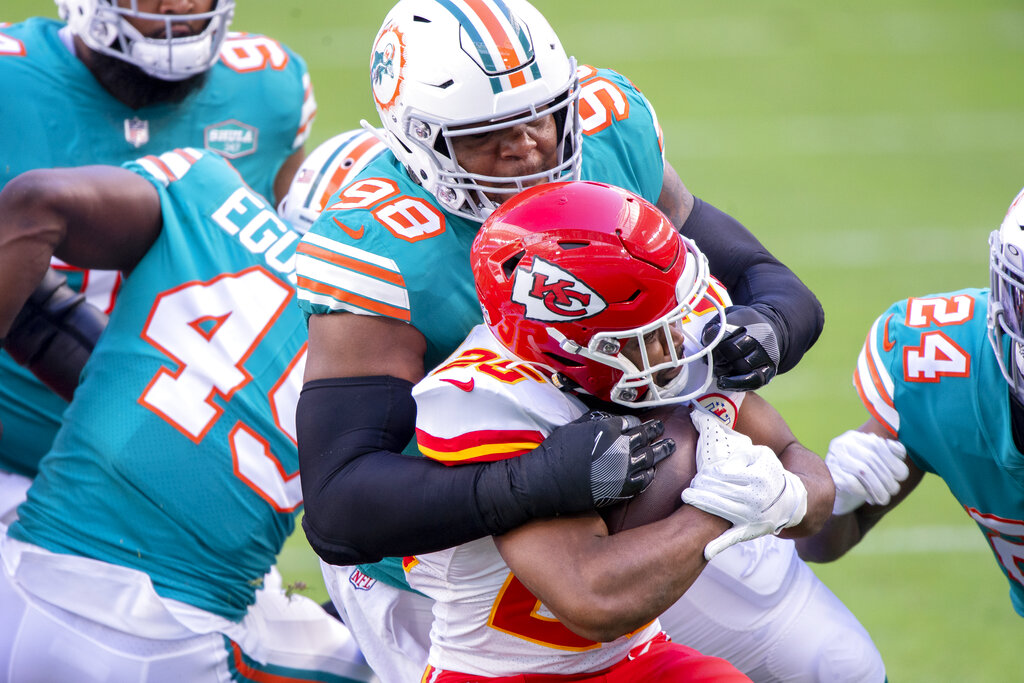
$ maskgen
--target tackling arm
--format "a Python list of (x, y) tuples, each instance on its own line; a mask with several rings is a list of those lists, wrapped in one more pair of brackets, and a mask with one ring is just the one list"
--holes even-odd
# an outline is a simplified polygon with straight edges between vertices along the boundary
[(7, 336), (17, 315), (47, 273), (51, 256), (55, 255), (67, 262), (80, 267), (130, 271), (148, 249), (162, 227), (159, 194), (150, 183), (134, 173), (117, 167), (89, 166), (69, 169), (41, 169), (27, 172), (11, 180), (0, 192), (0, 339)]
[[(765, 360), (770, 359), (780, 372), (791, 370), (816, 341), (824, 324), (823, 309), (814, 295), (794, 273), (771, 254), (750, 231), (733, 218), (692, 195), (671, 166), (666, 163), (662, 190), (657, 205), (685, 235), (693, 239), (708, 259), (710, 270), (726, 286), (738, 308), (748, 309), (742, 322), (746, 326), (760, 322), (769, 324), (777, 349), (771, 348), (773, 341), (751, 331), (750, 336), (767, 351)], [(733, 368), (716, 368), (716, 375), (730, 374), (747, 383), (723, 387), (733, 389), (750, 389), (763, 385), (774, 375), (775, 369), (750, 377), (745, 376), (758, 367), (742, 361)], [(749, 350), (737, 339), (735, 356), (741, 358), (749, 355)]]
[[(636, 494), (652, 479), (654, 463), (673, 448), (667, 441), (656, 441), (661, 431), (635, 430), (640, 420), (609, 416), (582, 419), (558, 429), (535, 451), (515, 459), (448, 467), (428, 459), (400, 454), (414, 433), (416, 408), (410, 392), (414, 382), (422, 377), (425, 339), (413, 326), (388, 318), (346, 314), (312, 316), (309, 321), (309, 350), (304, 387), (297, 409), (297, 431), (305, 510), (303, 526), (312, 547), (327, 563), (343, 565), (377, 561), (385, 556), (404, 556), (434, 551), (514, 528), (529, 519), (594, 509), (596, 489), (626, 497)], [(609, 467), (591, 467), (592, 460), (613, 459)], [(614, 471), (616, 482), (592, 481)]]

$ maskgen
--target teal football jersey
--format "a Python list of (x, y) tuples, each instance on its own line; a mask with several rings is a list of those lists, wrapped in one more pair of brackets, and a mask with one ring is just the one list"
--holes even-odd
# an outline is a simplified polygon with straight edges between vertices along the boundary
[(51, 451), (40, 462), (39, 472), (9, 534), (57, 553), (71, 553), (147, 572), (158, 594), (237, 620), (241, 618), (294, 525), (294, 516), (301, 503), (294, 417), (305, 357), (305, 322), (294, 301), (294, 250), (299, 238), (223, 159), (209, 152), (181, 149), (126, 165), (155, 184), (161, 196), (163, 228), (154, 244), (125, 281), (108, 327), (95, 348)]
[[(19, 95), (0, 98), (0, 146), (4, 157), (0, 167), (0, 188), (19, 173), (36, 168), (105, 164), (119, 165), (139, 157), (180, 147), (207, 148), (229, 159), (252, 189), (273, 201), (272, 184), (282, 164), (306, 140), (316, 107), (306, 66), (300, 57), (281, 44), (263, 35), (231, 33), (223, 44), (220, 59), (208, 73), (206, 83), (180, 104), (161, 104), (133, 110), (112, 97), (71, 52), (61, 32), (63, 22), (34, 17), (22, 23), (0, 27), (0, 91)], [(42, 386), (28, 371), (15, 364), (6, 353), (0, 352), (0, 420), (5, 428), (0, 444), (0, 468), (33, 476), (38, 460), (51, 444), (66, 403)], [(66, 270), (70, 283), (100, 309), (109, 312), (121, 278), (115, 272)]]
[[(446, 212), (434, 196), (415, 183), (389, 150), (368, 165), (354, 180), (337, 192), (299, 246), (297, 264), (299, 303), (305, 315), (350, 313), (386, 316), (413, 324), (426, 338), (425, 366), (429, 370), (450, 355), (482, 319), (469, 261), (470, 246), (481, 224)], [(655, 203), (661, 194), (664, 166), (661, 132), (652, 105), (627, 79), (613, 71), (580, 66), (580, 110), (583, 132), (581, 178), (624, 187)], [(368, 575), (406, 588), (399, 560), (386, 560), (380, 564), (360, 567)], [(414, 442), (405, 452), (417, 453)]]
[(876, 320), (858, 359), (853, 381), (868, 411), (905, 445), (909, 456), (921, 470), (939, 475), (984, 535), (1009, 582), (1011, 600), (1016, 611), (1024, 617), (1024, 568), (1018, 558), (1024, 556), (1024, 456), (1017, 450), (1012, 437), (1009, 391), (987, 337), (986, 312), (989, 293), (988, 289), (967, 289), (898, 301)]

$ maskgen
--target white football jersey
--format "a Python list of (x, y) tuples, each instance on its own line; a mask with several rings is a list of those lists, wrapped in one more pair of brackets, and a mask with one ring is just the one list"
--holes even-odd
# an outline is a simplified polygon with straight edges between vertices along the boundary
[[(405, 568), (410, 586), (435, 600), (429, 663), (436, 668), (485, 676), (505, 676), (520, 673), (567, 674), (601, 670), (623, 659), (629, 651), (662, 630), (657, 620), (608, 644), (583, 639), (560, 623), (510, 571), (489, 537), (437, 552), (405, 559)], [(588, 411), (578, 398), (553, 386), (544, 372), (512, 355), (493, 336), (485, 325), (478, 325), (454, 353), (415, 387), (413, 394), (417, 403), (417, 439), (422, 453), (448, 465), (496, 460), (520, 455), (535, 449), (553, 430)], [(710, 393), (699, 400), (733, 424), (743, 394)], [(702, 328), (704, 321), (697, 319), (689, 323)]]

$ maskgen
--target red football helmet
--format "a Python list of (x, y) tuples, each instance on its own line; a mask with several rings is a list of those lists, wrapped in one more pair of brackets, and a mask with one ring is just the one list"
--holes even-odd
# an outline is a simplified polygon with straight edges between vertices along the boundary
[[(471, 249), (471, 262), (486, 323), (500, 342), (516, 355), (562, 376), (598, 398), (635, 407), (685, 402), (704, 393), (712, 381), (712, 351), (727, 327), (721, 324), (719, 335), (705, 347), (700, 342), (700, 331), (713, 316), (725, 317), (723, 303), (711, 293), (707, 261), (692, 242), (682, 236), (656, 207), (631, 192), (605, 184), (581, 181), (548, 183), (530, 188), (503, 203), (481, 226)], [(661, 349), (653, 358), (650, 349)]]

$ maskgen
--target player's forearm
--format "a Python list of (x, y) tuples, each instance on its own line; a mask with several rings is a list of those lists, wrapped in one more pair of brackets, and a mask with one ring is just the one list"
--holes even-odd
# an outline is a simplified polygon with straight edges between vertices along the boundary
[(823, 309), (815, 296), (793, 272), (770, 253), (750, 231), (734, 218), (698, 198), (694, 198), (693, 207), (679, 231), (694, 240), (708, 259), (710, 271), (726, 286), (735, 304), (753, 306), (770, 319), (778, 335), (780, 358), (779, 371), (784, 372), (795, 366), (820, 335), (824, 321)]
[(6, 337), (18, 313), (48, 269), (50, 258), (63, 237), (67, 225), (61, 215), (50, 208), (46, 199), (47, 188), (32, 174), (23, 174), (10, 181), (0, 192), (0, 338)]
[(819, 531), (812, 535), (796, 539), (796, 548), (801, 558), (809, 562), (823, 563), (835, 561), (844, 555), (861, 540), (863, 534), (857, 519), (856, 512), (844, 515), (830, 517)]
[(796, 538), (813, 534), (823, 527), (830, 517), (835, 497), (835, 488), (826, 466), (820, 457), (797, 442), (793, 442), (782, 451), (779, 458), (785, 468), (799, 477), (807, 490), (807, 510), (800, 524), (785, 530), (778, 535), (788, 538)]
[(376, 561), (386, 556), (405, 556), (435, 551), (514, 528), (531, 518), (592, 508), (588, 472), (568, 471), (573, 465), (558, 458), (539, 458), (529, 454), (513, 460), (448, 467), (425, 458), (399, 454), (413, 434), (415, 411), (410, 382), (387, 376), (310, 381), (303, 389), (297, 412), (299, 455), (305, 506), (303, 525), (312, 548), (328, 563), (344, 565)]
[[(518, 578), (569, 628), (580, 636), (605, 643), (644, 626), (672, 605), (690, 586), (706, 565), (703, 553), (705, 545), (728, 528), (728, 522), (689, 506), (684, 506), (664, 520), (609, 536), (603, 523), (596, 517), (542, 521), (535, 524), (547, 527), (545, 535), (531, 539), (534, 530), (528, 525), (496, 540), (503, 555)], [(515, 538), (517, 534), (523, 535), (525, 540)]]

